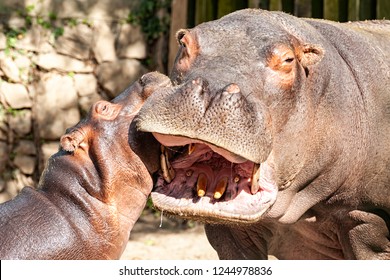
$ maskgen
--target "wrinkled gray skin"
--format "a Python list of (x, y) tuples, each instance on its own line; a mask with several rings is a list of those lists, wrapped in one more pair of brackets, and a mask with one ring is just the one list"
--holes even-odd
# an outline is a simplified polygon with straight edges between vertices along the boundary
[[(222, 259), (265, 259), (270, 253), (280, 259), (390, 259), (390, 21), (382, 21), (341, 24), (323, 20), (301, 19), (282, 13), (257, 10), (243, 10), (228, 15), (219, 20), (202, 24), (190, 30), (179, 31), (177, 36), (181, 46), (171, 76), (176, 86), (168, 90), (160, 90), (149, 98), (140, 112), (137, 124), (139, 129), (150, 132), (170, 150), (180, 151), (179, 155), (169, 155), (174, 174), (159, 180), (152, 195), (155, 205), (166, 212), (206, 222), (207, 237)], [(226, 191), (221, 198), (212, 197), (225, 175), (229, 177)], [(252, 178), (251, 170), (255, 163), (260, 164), (259, 175)], [(206, 193), (199, 195), (197, 185), (207, 185)], [(188, 154), (179, 146), (188, 145)]]

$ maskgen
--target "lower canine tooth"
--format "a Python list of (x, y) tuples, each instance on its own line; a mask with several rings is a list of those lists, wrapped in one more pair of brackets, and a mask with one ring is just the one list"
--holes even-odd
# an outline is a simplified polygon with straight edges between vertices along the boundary
[(251, 192), (252, 194), (256, 194), (258, 191), (260, 187), (259, 183), (260, 173), (260, 164), (254, 164), (253, 171), (252, 170), (251, 187)]
[(217, 199), (221, 198), (224, 193), (226, 190), (228, 182), (228, 177), (224, 177), (218, 182), (216, 187), (215, 190), (214, 194), (214, 198)]
[(197, 182), (197, 193), (199, 197), (203, 197), (204, 196), (206, 192), (207, 182), (207, 178), (205, 174), (204, 173), (200, 173)]

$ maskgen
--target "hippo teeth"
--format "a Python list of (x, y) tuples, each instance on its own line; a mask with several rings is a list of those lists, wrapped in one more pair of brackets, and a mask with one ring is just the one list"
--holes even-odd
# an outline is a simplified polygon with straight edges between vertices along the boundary
[(215, 187), (214, 198), (216, 199), (220, 199), (226, 190), (228, 183), (228, 177), (223, 177), (217, 184), (216, 189)]
[(260, 164), (254, 164), (253, 171), (252, 170), (251, 187), (251, 192), (252, 194), (256, 194), (259, 190), (260, 186), (259, 184), (260, 172)]
[(169, 161), (169, 157), (168, 152), (162, 144), (161, 149), (162, 154), (160, 156), (160, 161), (161, 169), (163, 173), (163, 177), (166, 182), (169, 183), (174, 179), (175, 175), (175, 171), (172, 167)]
[[(160, 163), (161, 167), (162, 176), (165, 182), (169, 184), (173, 181), (176, 175), (176, 171), (175, 170), (170, 162), (170, 153), (175, 153), (172, 155), (174, 159), (176, 155), (181, 153), (185, 155), (189, 155), (193, 154), (195, 150), (199, 148), (198, 144), (192, 143), (186, 145), (184, 150), (177, 149), (176, 151), (163, 145), (161, 145)], [(213, 193), (213, 198), (217, 200), (221, 199), (224, 194), (228, 188), (230, 179), (235, 186), (242, 181), (242, 177), (237, 174), (231, 178), (227, 176), (222, 177), (216, 184)], [(253, 196), (254, 195), (259, 192), (260, 188), (259, 182), (261, 165), (254, 163), (253, 166), (252, 173), (250, 178), (244, 176), (249, 184), (250, 192)], [(199, 173), (196, 183), (196, 193), (198, 197), (205, 197), (207, 190), (208, 183), (209, 185), (208, 179), (205, 173)], [(190, 169), (184, 173), (186, 177), (192, 177), (194, 171)]]
[[(205, 174), (204, 173), (200, 173), (198, 177), (196, 185), (197, 194), (200, 198), (201, 197), (205, 196), (207, 189), (207, 178)], [(223, 195), (227, 189), (229, 177), (222, 177), (224, 178), (220, 179), (215, 188), (213, 197), (216, 199), (220, 199)]]
[(193, 143), (192, 143), (188, 145), (188, 155), (190, 155), (194, 152), (195, 148), (195, 144)]
[(196, 186), (197, 188), (197, 194), (199, 197), (203, 197), (206, 193), (207, 182), (207, 178), (205, 174), (204, 173), (200, 173), (198, 177)]

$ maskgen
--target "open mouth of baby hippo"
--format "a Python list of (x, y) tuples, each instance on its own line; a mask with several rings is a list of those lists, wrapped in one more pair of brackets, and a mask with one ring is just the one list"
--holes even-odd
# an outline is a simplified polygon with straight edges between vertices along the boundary
[(245, 222), (249, 223), (258, 221), (271, 205), (276, 201), (277, 187), (273, 180), (273, 170), (267, 162), (258, 164), (212, 144), (190, 138), (157, 133), (152, 133), (161, 144), (161, 150), (160, 161), (161, 167), (155, 187), (151, 195), (154, 204), (156, 208), (169, 213), (192, 219), (204, 220), (208, 222)]

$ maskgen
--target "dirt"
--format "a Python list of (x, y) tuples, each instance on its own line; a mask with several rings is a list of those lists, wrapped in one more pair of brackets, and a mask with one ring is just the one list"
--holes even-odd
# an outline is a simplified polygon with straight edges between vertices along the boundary
[(217, 254), (209, 243), (205, 234), (203, 225), (199, 223), (173, 218), (161, 217), (161, 213), (150, 212), (146, 212), (139, 219), (133, 229), (127, 246), (121, 258), (123, 260), (214, 260), (218, 259)]

